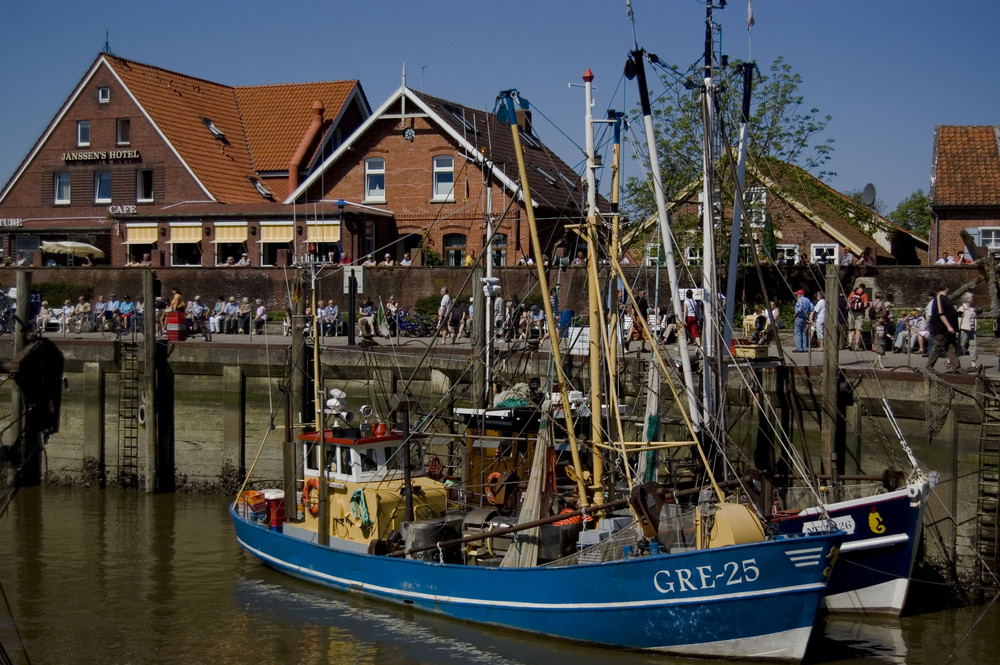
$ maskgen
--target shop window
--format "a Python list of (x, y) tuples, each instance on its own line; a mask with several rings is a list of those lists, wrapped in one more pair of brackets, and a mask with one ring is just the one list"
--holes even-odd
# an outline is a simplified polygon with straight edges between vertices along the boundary
[(452, 156), (446, 155), (434, 156), (432, 161), (433, 173), (433, 182), (432, 201), (438, 202), (445, 201), (454, 202), (454, 160)]
[(454, 267), (460, 267), (464, 265), (466, 242), (466, 236), (463, 234), (446, 234), (443, 239), (444, 252), (446, 265)]
[(90, 146), (90, 124), (89, 120), (77, 121), (77, 147), (86, 147)]
[(130, 118), (118, 118), (116, 124), (116, 145), (130, 145)]
[(153, 169), (139, 169), (136, 173), (136, 201), (140, 203), (148, 203), (153, 202), (154, 198), (153, 185)]
[(71, 191), (70, 174), (67, 172), (54, 173), (54, 203), (58, 205), (67, 205), (71, 203)]
[(370, 158), (365, 160), (365, 202), (385, 202), (385, 160), (381, 158)]
[(94, 202), (98, 204), (107, 203), (111, 203), (111, 172), (99, 171), (94, 174)]

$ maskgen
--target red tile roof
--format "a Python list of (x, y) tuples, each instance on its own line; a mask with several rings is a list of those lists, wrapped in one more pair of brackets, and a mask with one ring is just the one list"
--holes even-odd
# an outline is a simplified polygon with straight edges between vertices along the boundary
[[(310, 125), (313, 100), (323, 101), (325, 108), (323, 132), (327, 131), (358, 84), (357, 80), (282, 85), (231, 87), (105, 54), (105, 59), (193, 173), (216, 200), (232, 203), (255, 203), (264, 200), (249, 179), (260, 171), (284, 171)], [(214, 138), (202, 118), (207, 118), (226, 135), (224, 140)], [(318, 142), (306, 156), (306, 164), (318, 146)], [(280, 201), (284, 191), (275, 191), (275, 199)]]
[[(324, 121), (321, 137), (325, 135), (359, 84), (357, 80), (324, 82), (241, 87), (235, 89), (247, 136), (251, 148), (253, 163), (258, 171), (270, 171), (287, 170), (290, 160), (306, 133), (312, 119), (312, 103), (320, 100), (324, 106)], [(303, 166), (308, 164), (320, 142), (316, 141), (306, 156)]]
[(976, 205), (995, 206), (1000, 205), (1000, 126), (961, 126), (939, 125), (935, 131), (935, 144), (933, 160), (934, 180), (930, 199), (933, 206), (960, 205)]

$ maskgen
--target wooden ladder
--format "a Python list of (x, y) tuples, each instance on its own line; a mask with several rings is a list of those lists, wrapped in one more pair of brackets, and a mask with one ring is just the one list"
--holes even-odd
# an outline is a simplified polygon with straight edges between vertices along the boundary
[(139, 479), (139, 407), (140, 401), (138, 371), (139, 344), (133, 340), (122, 339), (118, 342), (119, 350), (118, 443), (119, 457), (118, 480), (123, 487), (138, 487)]
[(984, 383), (983, 415), (980, 440), (975, 540), (975, 548), (979, 555), (979, 575), (981, 583), (992, 586), (997, 573), (1000, 560), (1000, 381), (986, 379)]

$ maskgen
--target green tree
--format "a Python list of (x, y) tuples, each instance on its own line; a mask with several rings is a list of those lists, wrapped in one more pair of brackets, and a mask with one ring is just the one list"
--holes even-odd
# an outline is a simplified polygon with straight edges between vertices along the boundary
[[(769, 74), (755, 77), (751, 99), (749, 159), (759, 161), (769, 157), (793, 164), (814, 172), (827, 162), (833, 150), (833, 140), (820, 137), (831, 117), (821, 115), (818, 109), (804, 107), (804, 98), (799, 92), (801, 77), (780, 56), (770, 66)], [(658, 152), (664, 191), (668, 203), (681, 195), (684, 188), (700, 180), (702, 168), (702, 131), (700, 90), (691, 82), (701, 80), (697, 63), (683, 73), (675, 66), (659, 75), (666, 90), (653, 100)], [(738, 140), (742, 99), (742, 86), (739, 65), (718, 73), (716, 80), (720, 82), (718, 101), (724, 143), (735, 144)], [(647, 180), (633, 177), (626, 182), (625, 208), (633, 221), (643, 220), (656, 211), (652, 190)], [(732, 201), (731, 169), (723, 168), (718, 173), (723, 201)], [(697, 225), (697, 220), (674, 219), (674, 235), (680, 235)], [(823, 178), (834, 174), (820, 170), (818, 177)]]
[(889, 217), (894, 223), (907, 229), (925, 238), (929, 236), (931, 221), (930, 199), (922, 189), (918, 190), (899, 203), (894, 211), (889, 213)]

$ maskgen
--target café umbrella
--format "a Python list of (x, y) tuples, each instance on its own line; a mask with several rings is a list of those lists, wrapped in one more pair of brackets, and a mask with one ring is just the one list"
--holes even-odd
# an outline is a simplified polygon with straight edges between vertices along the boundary
[(44, 253), (55, 254), (65, 254), (77, 257), (104, 258), (104, 252), (98, 248), (87, 243), (72, 241), (59, 241), (55, 242), (43, 242), (40, 248)]

